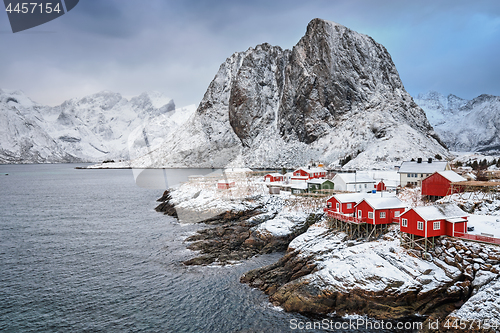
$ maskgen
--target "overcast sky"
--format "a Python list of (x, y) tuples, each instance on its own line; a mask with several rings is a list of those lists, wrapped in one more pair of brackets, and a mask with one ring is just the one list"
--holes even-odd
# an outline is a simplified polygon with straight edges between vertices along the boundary
[(156, 90), (174, 99), (178, 106), (198, 104), (222, 62), (233, 53), (266, 42), (286, 48), (292, 48), (303, 35), (310, 20), (317, 17), (333, 21), (370, 36), (385, 46), (391, 55), (407, 91), (412, 95), (432, 90), (469, 99), (484, 93), (500, 96), (500, 1), (438, 1), (369, 0), (327, 1), (250, 1), (226, 0), (222, 1), (116, 0), (80, 0), (79, 4), (70, 12), (55, 20), (24, 32), (12, 34), (6, 13), (0, 13), (0, 88), (24, 91), (30, 97), (41, 104), (56, 105), (69, 98), (80, 97), (103, 90), (118, 92), (127, 97), (137, 95), (145, 91)]

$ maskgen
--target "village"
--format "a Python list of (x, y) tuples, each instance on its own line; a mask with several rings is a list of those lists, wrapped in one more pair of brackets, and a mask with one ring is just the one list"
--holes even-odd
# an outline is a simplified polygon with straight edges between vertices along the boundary
[(347, 170), (340, 168), (328, 168), (312, 161), (307, 165), (295, 169), (253, 170), (246, 168), (212, 169), (209, 174), (188, 176), (188, 181), (164, 193), (157, 210), (176, 217), (180, 224), (204, 223), (205, 227), (186, 238), (187, 248), (195, 256), (183, 262), (187, 266), (195, 265), (214, 266), (238, 265), (244, 260), (260, 255), (276, 252), (285, 253), (277, 263), (246, 272), (239, 280), (265, 292), (273, 304), (292, 312), (335, 313), (341, 316), (355, 314), (381, 319), (394, 319), (410, 316), (446, 319), (443, 324), (457, 320), (483, 320), (496, 315), (500, 283), (497, 279), (500, 268), (500, 185), (497, 167), (473, 171), (469, 163), (416, 158), (411, 161), (405, 161), (390, 170)]
[[(274, 172), (264, 174), (263, 181), (271, 195), (288, 195), (320, 199), (324, 204), (323, 210), (331, 227), (347, 233), (351, 239), (365, 238), (367, 241), (381, 235), (391, 224), (399, 227), (401, 245), (408, 248), (421, 250), (424, 255), (428, 249), (433, 248), (438, 237), (445, 236), (484, 243), (500, 245), (500, 217), (491, 215), (475, 215), (460, 209), (460, 199), (474, 199), (476, 203), (484, 200), (491, 202), (500, 198), (500, 183), (496, 178), (499, 174), (492, 171), (486, 179), (484, 172), (477, 175), (469, 168), (452, 168), (450, 162), (438, 160), (417, 158), (411, 161), (406, 161), (392, 171), (360, 171), (328, 170), (320, 163), (311, 162), (308, 166), (299, 168), (291, 172)], [(225, 179), (217, 182), (218, 191), (234, 189), (237, 182)]]

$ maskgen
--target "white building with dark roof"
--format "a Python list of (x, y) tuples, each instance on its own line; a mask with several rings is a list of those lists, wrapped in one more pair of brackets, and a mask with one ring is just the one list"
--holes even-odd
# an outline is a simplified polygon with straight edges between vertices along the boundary
[(403, 162), (398, 172), (400, 176), (400, 185), (403, 187), (408, 185), (421, 186), (421, 181), (425, 178), (436, 172), (451, 170), (449, 163), (446, 161), (433, 161), (431, 158), (426, 161), (422, 161), (420, 158), (416, 161), (409, 161)]

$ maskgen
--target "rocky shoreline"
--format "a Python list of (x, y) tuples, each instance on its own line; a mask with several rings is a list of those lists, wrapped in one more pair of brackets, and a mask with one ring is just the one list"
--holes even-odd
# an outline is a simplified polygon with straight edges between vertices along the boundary
[[(282, 235), (263, 232), (262, 228), (267, 222), (277, 218), (278, 211), (268, 211), (262, 205), (245, 211), (228, 211), (202, 221), (208, 227), (187, 238), (187, 248), (198, 251), (199, 255), (184, 262), (185, 265), (233, 264), (259, 254), (286, 251), (283, 257), (273, 264), (246, 272), (239, 281), (261, 290), (268, 295), (271, 302), (287, 311), (306, 314), (343, 316), (356, 314), (379, 320), (399, 320), (424, 321), (425, 332), (445, 332), (448, 328), (429, 329), (429, 323), (439, 320), (441, 325), (457, 318), (457, 311), (472, 297), (479, 297), (483, 288), (492, 282), (499, 281), (500, 263), (500, 249), (446, 237), (438, 241), (425, 261), (419, 252), (401, 248), (396, 230), (390, 230), (377, 241), (352, 240), (342, 233), (326, 226), (322, 214), (310, 214), (290, 232)], [(156, 210), (175, 217), (176, 213), (171, 194), (166, 190)], [(483, 332), (496, 332), (482, 329)]]
[[(266, 213), (261, 206), (247, 211), (232, 212), (228, 211), (199, 222), (213, 227), (200, 230), (194, 235), (188, 237), (185, 241), (189, 243), (187, 248), (194, 251), (198, 251), (201, 255), (182, 262), (186, 265), (232, 264), (260, 254), (286, 251), (290, 242), (296, 237), (306, 231), (308, 227), (318, 221), (323, 216), (312, 214), (308, 217), (303, 225), (295, 229), (292, 233), (279, 237), (261, 233), (255, 228), (260, 224), (277, 216), (275, 212)], [(161, 202), (154, 210), (178, 218), (175, 206), (171, 201), (172, 197), (169, 190), (165, 190), (163, 196), (156, 201)]]

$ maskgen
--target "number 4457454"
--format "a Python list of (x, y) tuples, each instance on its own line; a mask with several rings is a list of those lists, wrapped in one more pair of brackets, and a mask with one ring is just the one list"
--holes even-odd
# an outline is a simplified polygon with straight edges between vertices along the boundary
[(60, 13), (61, 11), (59, 3), (51, 4), (53, 3), (45, 3), (44, 7), (42, 3), (17, 3), (13, 9), (11, 2), (6, 8), (6, 10), (9, 14), (13, 12), (26, 14), (27, 13), (39, 13), (43, 14), (44, 13), (49, 14), (53, 12)]

